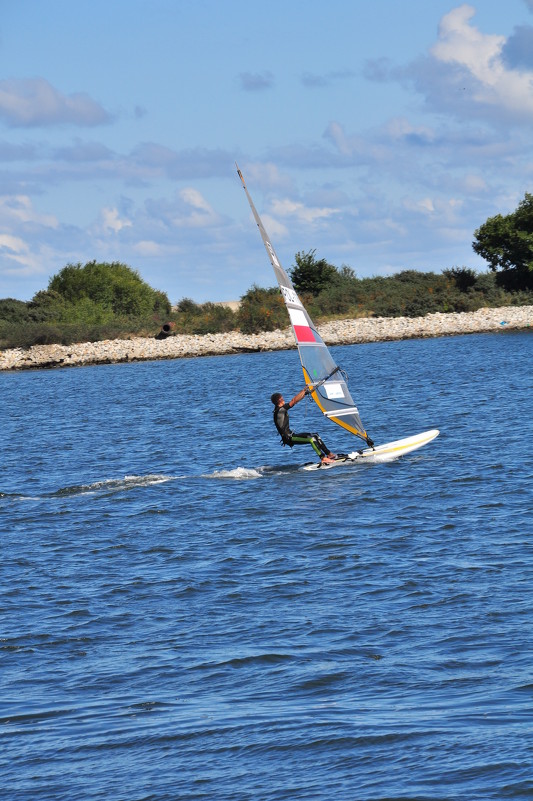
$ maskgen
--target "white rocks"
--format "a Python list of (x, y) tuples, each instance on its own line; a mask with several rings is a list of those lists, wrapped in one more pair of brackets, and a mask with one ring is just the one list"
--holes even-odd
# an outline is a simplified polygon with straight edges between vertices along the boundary
[[(65, 345), (34, 346), (26, 350), (20, 348), (0, 351), (0, 370), (12, 370), (76, 366), (103, 363), (183, 358), (244, 352), (283, 350), (295, 347), (291, 329), (250, 335), (235, 332), (203, 335), (175, 335), (163, 340), (152, 338), (140, 338)], [(418, 318), (363, 318), (335, 321), (318, 326), (319, 332), (327, 344), (348, 344), (410, 338), (432, 337), (525, 328), (533, 324), (533, 306), (486, 308), (470, 313), (437, 313)]]
[(436, 313), (417, 318), (368, 318), (327, 323), (320, 327), (320, 332), (327, 344), (340, 343), (350, 343), (411, 338), (431, 337), (494, 331), (506, 328), (519, 329), (533, 325), (533, 306), (523, 306), (521, 307), (486, 308), (471, 313)]

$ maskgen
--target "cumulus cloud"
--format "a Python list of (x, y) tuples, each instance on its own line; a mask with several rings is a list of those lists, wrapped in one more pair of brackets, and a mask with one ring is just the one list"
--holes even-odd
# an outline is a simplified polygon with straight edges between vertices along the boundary
[(489, 78), (494, 68), (496, 59), (505, 40), (502, 35), (485, 35), (469, 24), (470, 20), (475, 14), (475, 9), (471, 6), (464, 4), (443, 16), (439, 25), (439, 36), (438, 40), (431, 49), (432, 54), (440, 61), (461, 64), (482, 80)]
[(305, 205), (300, 202), (288, 199), (280, 199), (274, 201), (272, 205), (273, 213), (283, 218), (290, 217), (294, 218), (299, 222), (314, 225), (320, 221), (328, 218), (336, 213), (335, 208), (321, 207), (313, 207)]
[(213, 209), (211, 205), (198, 189), (189, 186), (177, 191), (172, 197), (146, 198), (140, 206), (123, 196), (118, 207), (114, 206), (102, 208), (95, 223), (90, 230), (101, 248), (115, 248), (118, 242), (125, 254), (130, 250), (139, 256), (161, 258), (180, 251), (185, 242), (194, 243), (199, 247), (205, 247), (209, 237), (217, 235), (217, 230), (227, 227), (227, 220)]
[(0, 276), (12, 276), (25, 279), (29, 276), (42, 275), (45, 271), (43, 265), (43, 255), (47, 250), (47, 246), (41, 243), (48, 237), (55, 236), (60, 226), (56, 216), (49, 214), (41, 214), (34, 209), (31, 199), (26, 195), (9, 196), (5, 195), (0, 197)]
[(15, 258), (22, 252), (27, 252), (28, 248), (21, 238), (6, 234), (0, 235), (0, 252)]
[(47, 127), (67, 124), (86, 127), (101, 125), (111, 121), (111, 117), (102, 106), (85, 93), (62, 94), (43, 78), (11, 79), (0, 80), (0, 118), (10, 127)]
[(293, 188), (293, 182), (286, 172), (280, 171), (279, 167), (272, 161), (261, 162), (255, 161), (244, 164), (243, 169), (247, 182), (264, 190), (274, 190), (287, 192)]
[[(175, 224), (181, 226), (190, 224), (194, 227), (203, 226), (219, 219), (211, 206), (198, 190), (191, 187), (188, 187), (181, 190), (178, 194), (183, 204), (181, 207), (182, 211), (175, 218)], [(182, 213), (185, 208), (185, 214)]]
[(8, 228), (12, 223), (21, 224), (30, 223), (52, 228), (58, 228), (58, 219), (53, 215), (40, 214), (34, 210), (31, 199), (27, 196), (21, 195), (16, 196), (6, 196), (0, 197), (0, 223), (4, 228)]
[(382, 161), (386, 154), (381, 143), (378, 140), (367, 135), (357, 134), (347, 134), (341, 124), (336, 121), (332, 121), (328, 126), (324, 134), (324, 138), (332, 143), (345, 162), (355, 165)]
[(442, 17), (439, 26), (437, 40), (426, 55), (404, 68), (396, 68), (386, 59), (366, 63), (365, 75), (368, 79), (381, 82), (394, 80), (411, 84), (424, 97), (428, 108), (439, 113), (445, 112), (462, 119), (476, 118), (497, 125), (521, 124), (533, 122), (533, 28), (526, 26), (517, 29), (509, 39), (502, 35), (482, 33), (472, 22), (476, 10), (471, 5), (463, 4)]
[(456, 219), (456, 215), (464, 204), (464, 200), (457, 198), (447, 198), (443, 199), (434, 197), (415, 197), (411, 196), (402, 198), (402, 205), (407, 210), (428, 217), (438, 215), (440, 223), (445, 222), (452, 223)]
[(274, 76), (268, 71), (261, 73), (248, 73), (250, 72), (240, 73), (239, 77), (241, 88), (245, 91), (255, 92), (258, 91), (263, 91), (272, 88), (274, 81)]
[(117, 233), (124, 228), (128, 228), (132, 226), (132, 221), (120, 216), (119, 211), (115, 208), (110, 208), (104, 207), (101, 212), (101, 227), (104, 232), (110, 232)]
[(41, 273), (42, 267), (36, 254), (32, 253), (30, 246), (26, 241), (19, 237), (7, 234), (0, 234), (0, 274), (6, 275), (25, 276)]
[[(417, 84), (432, 105), (437, 108), (442, 104), (450, 110), (460, 113), (463, 117), (472, 114), (484, 117), (492, 122), (499, 121), (504, 114), (506, 123), (512, 119), (518, 122), (533, 120), (533, 72), (508, 68), (502, 53), (507, 40), (502, 35), (484, 34), (470, 23), (476, 9), (468, 5), (462, 5), (443, 17), (440, 24), (438, 40), (431, 49), (430, 54), (434, 69), (426, 73), (430, 82), (425, 79), (422, 72), (417, 73)], [(431, 77), (437, 78), (435, 85), (431, 84)], [(433, 88), (438, 88), (438, 93), (432, 92)], [(460, 97), (462, 91), (465, 97)]]
[(430, 145), (434, 143), (437, 137), (435, 129), (427, 125), (413, 125), (406, 117), (394, 117), (386, 124), (385, 129), (387, 133), (393, 141), (402, 141), (421, 146)]
[(358, 187), (366, 193), (371, 193), (376, 185), (383, 185), (390, 196), (394, 195), (407, 183), (427, 191), (443, 193), (467, 193), (469, 197), (484, 195), (490, 190), (485, 177), (489, 176), (494, 189), (502, 182), (523, 178), (528, 171), (524, 161), (530, 162), (530, 142), (522, 135), (502, 137), (501, 133), (486, 126), (464, 124), (458, 127), (440, 121), (433, 125), (414, 123), (403, 117), (395, 117), (362, 134), (347, 132), (339, 122), (330, 123), (324, 135), (330, 146), (343, 160), (346, 168), (358, 168)]
[(203, 196), (200, 191), (192, 187), (186, 187), (175, 194), (171, 200), (163, 199), (148, 199), (145, 204), (145, 211), (142, 221), (142, 226), (162, 226), (167, 229), (167, 233), (175, 229), (204, 229), (219, 225), (222, 220), (209, 203)]

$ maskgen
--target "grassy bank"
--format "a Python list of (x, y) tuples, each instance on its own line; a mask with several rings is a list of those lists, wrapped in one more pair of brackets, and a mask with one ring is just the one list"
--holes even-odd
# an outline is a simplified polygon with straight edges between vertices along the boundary
[[(288, 327), (288, 316), (279, 289), (253, 286), (242, 298), (238, 311), (216, 303), (198, 304), (189, 299), (182, 299), (172, 311), (166, 303), (161, 303), (148, 314), (115, 314), (93, 302), (76, 306), (76, 320), (68, 319), (64, 304), (49, 292), (41, 293), (30, 303), (10, 299), (0, 300), (0, 349), (27, 347), (34, 345), (61, 344), (156, 336), (164, 323), (172, 333), (205, 334), (238, 331), (244, 334), (262, 333)], [(457, 268), (439, 273), (424, 273), (408, 270), (389, 277), (357, 278), (348, 267), (333, 272), (325, 285), (315, 294), (300, 291), (301, 298), (316, 324), (332, 320), (380, 317), (418, 317), (437, 312), (472, 312), (485, 307), (523, 306), (533, 304), (533, 291), (507, 291), (499, 285), (495, 273), (478, 273), (465, 268)]]

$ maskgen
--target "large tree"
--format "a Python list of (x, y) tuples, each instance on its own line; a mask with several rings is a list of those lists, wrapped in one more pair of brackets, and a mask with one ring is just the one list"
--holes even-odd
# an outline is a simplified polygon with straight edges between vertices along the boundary
[(505, 216), (497, 215), (488, 219), (476, 232), (472, 249), (488, 262), (491, 269), (495, 272), (501, 269), (497, 279), (505, 288), (513, 290), (533, 289), (533, 194), (526, 193), (524, 198), (514, 212)]
[(299, 293), (308, 292), (314, 295), (318, 295), (323, 288), (330, 282), (337, 272), (335, 267), (327, 262), (324, 258), (316, 259), (316, 250), (311, 250), (306, 253), (301, 252), (296, 253), (295, 258), (296, 264), (290, 271), (290, 275), (295, 288)]
[(49, 281), (48, 291), (57, 293), (69, 303), (76, 304), (88, 300), (100, 307), (110, 311), (115, 315), (124, 315), (141, 316), (153, 313), (169, 314), (170, 304), (165, 293), (155, 290), (142, 280), (137, 271), (122, 263), (99, 263), (92, 261), (83, 266), (79, 264), (66, 266)]

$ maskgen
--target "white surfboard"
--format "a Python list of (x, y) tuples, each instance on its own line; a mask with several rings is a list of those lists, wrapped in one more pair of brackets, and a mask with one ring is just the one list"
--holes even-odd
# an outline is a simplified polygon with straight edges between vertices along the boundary
[(299, 469), (306, 470), (326, 470), (342, 464), (352, 464), (356, 462), (380, 463), (394, 460), (406, 454), (425, 446), (439, 435), (439, 430), (433, 429), (416, 435), (398, 440), (392, 442), (343, 455), (330, 464), (314, 463), (309, 463), (304, 465)]

